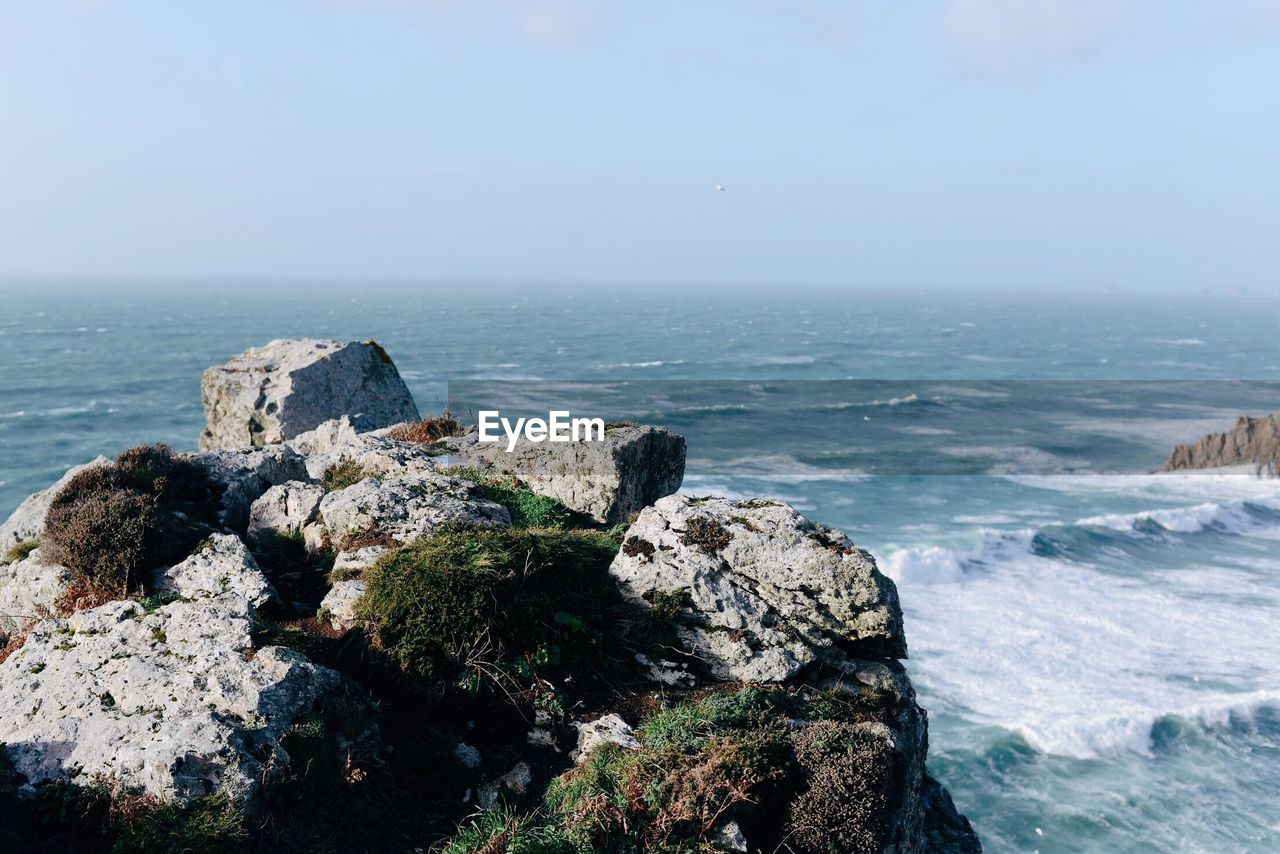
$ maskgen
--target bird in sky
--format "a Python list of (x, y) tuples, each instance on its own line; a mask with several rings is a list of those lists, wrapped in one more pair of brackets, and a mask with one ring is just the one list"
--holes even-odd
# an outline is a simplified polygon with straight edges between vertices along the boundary
[(726, 190), (725, 189), (724, 185), (720, 184), (716, 184), (715, 186), (715, 190), (720, 192), (724, 192)]

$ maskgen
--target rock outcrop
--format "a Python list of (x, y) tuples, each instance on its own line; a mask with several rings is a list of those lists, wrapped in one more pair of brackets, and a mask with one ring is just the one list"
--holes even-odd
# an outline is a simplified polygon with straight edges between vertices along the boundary
[(349, 487), (327, 494), (320, 504), (319, 513), (331, 541), (339, 548), (345, 548), (344, 541), (354, 535), (373, 534), (384, 536), (403, 544), (428, 534), (447, 523), (508, 527), (511, 523), (510, 513), (502, 505), (473, 495), (471, 483), (435, 473), (426, 473), (418, 476), (381, 481), (375, 478), (367, 478)]
[(230, 593), (245, 599), (255, 607), (263, 605), (274, 598), (275, 592), (252, 555), (239, 538), (233, 534), (213, 534), (196, 548), (194, 552), (183, 561), (169, 568), (157, 571), (151, 585), (154, 591), (187, 599), (209, 598)]
[(1162, 468), (1165, 472), (1240, 466), (1250, 466), (1260, 473), (1274, 475), (1280, 474), (1280, 412), (1260, 417), (1241, 416), (1231, 430), (1207, 435), (1194, 443), (1176, 446)]
[(413, 399), (388, 354), (373, 341), (345, 343), (310, 339), (281, 339), (247, 350), (224, 365), (208, 368), (200, 386), (206, 415), (206, 427), (200, 438), (201, 449), (229, 448), (236, 449), (281, 443), (330, 420), (347, 415), (359, 429), (368, 430), (419, 418)]
[(252, 607), (242, 596), (226, 595), (217, 598), (174, 602), (149, 613), (137, 602), (121, 601), (35, 625), (24, 645), (0, 665), (0, 743), (29, 793), (50, 782), (122, 782), (133, 790), (182, 805), (216, 792), (238, 802), (250, 798), (289, 758), (278, 751), (278, 741), (285, 729), (339, 683), (338, 675), (281, 646), (252, 650), (250, 635)]
[(630, 597), (646, 603), (676, 597), (678, 632), (719, 678), (747, 681), (783, 681), (818, 663), (837, 669), (857, 671), (857, 660), (906, 657), (906, 646), (896, 588), (891, 580), (879, 573), (871, 555), (853, 545), (841, 532), (810, 522), (783, 502), (766, 499), (746, 501), (668, 496), (642, 512), (628, 530), (623, 547), (610, 570)]
[(308, 481), (306, 458), (287, 447), (272, 447), (243, 451), (217, 450), (196, 455), (211, 477), (222, 488), (219, 517), (222, 524), (234, 530), (244, 531), (248, 525), (251, 506), (261, 495), (273, 486), (295, 481)]
[[(242, 444), (195, 454), (204, 467), (166, 511), (177, 534), (196, 533), (138, 565), (138, 585), (96, 586), (72, 540), (66, 569), (42, 563), (43, 516), (61, 482), (27, 500), (0, 531), (9, 563), (0, 566), (0, 634), (15, 635), (0, 666), (0, 847), (5, 847), (5, 792), (47, 798), (107, 791), (150, 821), (199, 821), (205, 807), (232, 811), (221, 845), (270, 846), (282, 838), (335, 850), (505, 850), (507, 829), (518, 828), (557, 850), (765, 850), (969, 853), (981, 850), (972, 829), (925, 767), (928, 722), (902, 664), (907, 648), (896, 587), (845, 534), (807, 519), (782, 501), (677, 496), (685, 465), (684, 438), (657, 427), (611, 426), (603, 443), (480, 444), (474, 431), (438, 439), (434, 422), (391, 433), (370, 427), (417, 416), (393, 368), (376, 345), (275, 341), (206, 374), (207, 444)], [(167, 449), (137, 448), (122, 455), (157, 496), (174, 483), (147, 461), (174, 459)], [(142, 537), (90, 542), (111, 565)], [(174, 825), (152, 824), (153, 846), (187, 839)], [(467, 817), (478, 806), (505, 810), (497, 824)], [(119, 827), (96, 828), (106, 848)]]
[(0, 564), (0, 636), (10, 635), (34, 621), (50, 616), (58, 600), (66, 590), (71, 580), (69, 572), (61, 566), (47, 565), (43, 562), (40, 550), (36, 549), (20, 560), (7, 564)]
[(536, 493), (556, 499), (565, 506), (605, 525), (625, 521), (629, 515), (678, 490), (683, 480), (686, 452), (684, 438), (661, 427), (646, 425), (610, 425), (603, 441), (562, 443), (530, 442), (521, 437), (510, 453), (505, 442), (479, 442), (477, 430), (444, 440), (461, 464), (488, 474), (517, 478)]
[(270, 488), (254, 501), (250, 508), (247, 535), (252, 542), (268, 546), (274, 539), (302, 536), (304, 529), (318, 517), (320, 505), (326, 493), (320, 485), (296, 481), (291, 481)]

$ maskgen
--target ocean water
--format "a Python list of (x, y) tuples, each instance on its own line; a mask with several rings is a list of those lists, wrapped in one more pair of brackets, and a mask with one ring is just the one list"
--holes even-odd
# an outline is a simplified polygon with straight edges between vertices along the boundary
[(990, 851), (1280, 851), (1280, 481), (1233, 475), (1153, 475), (1169, 445), (1227, 425), (1239, 411), (1280, 411), (1279, 301), (1182, 297), (1034, 297), (985, 294), (682, 291), (667, 289), (256, 285), (61, 285), (0, 283), (0, 516), (73, 464), (149, 440), (192, 449), (201, 427), (199, 372), (249, 346), (279, 337), (375, 338), (390, 351), (424, 412), (441, 408), (465, 381), (624, 381), (650, 388), (650, 412), (690, 438), (687, 492), (779, 496), (873, 551), (902, 594), (914, 682), (931, 721), (930, 768), (949, 788)]

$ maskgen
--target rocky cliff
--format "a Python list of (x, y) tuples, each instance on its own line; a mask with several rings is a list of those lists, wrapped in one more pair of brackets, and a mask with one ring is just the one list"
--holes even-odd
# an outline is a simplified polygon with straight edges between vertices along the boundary
[(1161, 471), (1192, 470), (1247, 465), (1262, 473), (1280, 474), (1280, 413), (1259, 417), (1240, 416), (1232, 430), (1207, 435), (1194, 443), (1176, 446)]
[[(896, 589), (865, 550), (778, 500), (675, 496), (684, 468), (684, 440), (659, 428), (626, 426), (589, 454), (573, 446), (524, 447), (511, 460), (482, 451), (447, 417), (371, 431), (349, 412), (328, 371), (315, 380), (295, 373), (286, 392), (259, 397), (262, 412), (214, 407), (207, 436), (237, 436), (240, 447), (183, 455), (152, 445), (80, 468), (25, 503), (0, 530), (7, 538), (0, 582), (5, 644), (0, 660), (0, 850), (186, 850), (536, 852), (636, 851), (965, 852), (981, 850), (972, 829), (926, 770), (927, 722), (902, 663), (908, 647)], [(320, 423), (305, 431), (224, 429), (289, 410), (289, 396), (303, 395)]]

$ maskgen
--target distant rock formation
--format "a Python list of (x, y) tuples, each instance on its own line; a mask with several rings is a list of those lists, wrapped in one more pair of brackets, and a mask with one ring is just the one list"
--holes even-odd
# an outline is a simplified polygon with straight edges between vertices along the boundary
[(1280, 473), (1280, 412), (1258, 417), (1241, 416), (1230, 431), (1210, 434), (1193, 443), (1176, 446), (1161, 469), (1167, 472), (1247, 465), (1253, 466), (1261, 473), (1275, 475)]
[(345, 414), (359, 429), (369, 430), (419, 418), (413, 399), (387, 352), (373, 341), (343, 343), (329, 340), (279, 339), (260, 347), (250, 348), (224, 365), (211, 367), (204, 372), (201, 390), (207, 425), (199, 440), (201, 450), (221, 448), (238, 449), (280, 443)]

